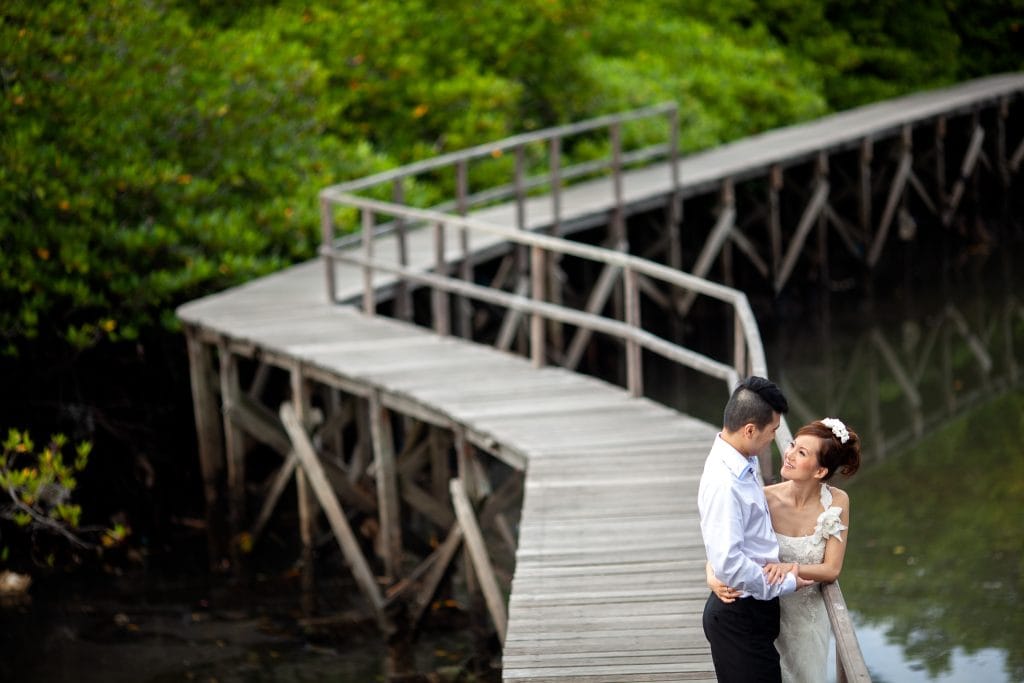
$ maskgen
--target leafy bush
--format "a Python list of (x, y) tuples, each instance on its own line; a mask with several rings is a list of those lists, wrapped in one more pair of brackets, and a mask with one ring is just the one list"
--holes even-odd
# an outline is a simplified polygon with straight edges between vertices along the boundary
[(0, 150), (0, 264), (0, 333), (9, 354), (36, 337), (59, 338), (77, 349), (103, 340), (136, 339), (141, 328), (176, 325), (171, 310), (176, 303), (280, 267), (312, 253), (316, 231), (315, 191), (342, 176), (362, 175), (386, 164), (363, 143), (346, 144), (324, 132), (332, 112), (326, 104), (327, 74), (303, 46), (245, 30), (197, 31), (180, 11), (163, 12), (150, 3), (15, 3), (7, 9), (0, 31), (0, 43), (9, 46), (2, 63), (5, 102), (0, 119), (7, 140)]
[[(0, 351), (13, 356), (36, 344), (65, 354), (106, 341), (137, 341), (144, 330), (176, 329), (175, 305), (313, 256), (318, 236), (317, 191), (327, 185), (519, 132), (667, 100), (680, 102), (683, 149), (693, 150), (846, 106), (976, 74), (981, 68), (1020, 68), (1020, 31), (1023, 3), (860, 3), (849, 0), (598, 0), (525, 0), (513, 3), (336, 0), (214, 3), (207, 0), (159, 0), (144, 3), (11, 0), (0, 17), (3, 144), (0, 148)], [(487, 185), (510, 172), (508, 155), (474, 169), (473, 183)], [(604, 153), (607, 142), (588, 138), (565, 150), (568, 162)], [(450, 187), (452, 178), (428, 178), (409, 190), (427, 202)], [(626, 132), (636, 142), (652, 134), (640, 125)], [(1011, 17), (991, 23), (997, 8)]]

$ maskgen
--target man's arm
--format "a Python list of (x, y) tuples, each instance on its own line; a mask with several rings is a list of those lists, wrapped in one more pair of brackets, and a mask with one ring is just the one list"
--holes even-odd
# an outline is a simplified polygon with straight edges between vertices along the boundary
[(745, 591), (756, 599), (767, 600), (796, 591), (796, 577), (791, 571), (780, 584), (771, 585), (761, 566), (743, 553), (744, 527), (739, 503), (732, 491), (724, 487), (707, 487), (699, 501), (701, 526), (707, 557), (716, 576), (730, 587)]

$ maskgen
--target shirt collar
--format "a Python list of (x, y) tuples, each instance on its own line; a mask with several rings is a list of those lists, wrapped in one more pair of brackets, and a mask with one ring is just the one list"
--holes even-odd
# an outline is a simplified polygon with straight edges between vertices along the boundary
[(718, 456), (726, 467), (737, 479), (742, 479), (748, 474), (753, 476), (756, 459), (754, 456), (748, 457), (742, 454), (722, 438), (721, 432), (716, 437), (712, 451)]

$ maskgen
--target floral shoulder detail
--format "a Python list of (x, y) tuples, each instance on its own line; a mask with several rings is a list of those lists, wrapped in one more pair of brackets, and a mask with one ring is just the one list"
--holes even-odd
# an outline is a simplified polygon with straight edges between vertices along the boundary
[(826, 541), (830, 535), (842, 541), (841, 532), (849, 528), (841, 523), (841, 516), (842, 508), (832, 505), (832, 496), (827, 485), (822, 484), (821, 502), (825, 510), (818, 516), (813, 535), (815, 543)]

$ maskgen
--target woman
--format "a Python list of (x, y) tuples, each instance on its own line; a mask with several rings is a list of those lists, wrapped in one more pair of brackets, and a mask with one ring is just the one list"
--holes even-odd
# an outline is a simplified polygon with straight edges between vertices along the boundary
[[(827, 418), (801, 427), (784, 452), (781, 470), (782, 483), (765, 487), (765, 492), (772, 521), (780, 545), (780, 564), (766, 566), (765, 571), (773, 581), (780, 581), (797, 563), (799, 577), (820, 582), (780, 598), (780, 634), (775, 644), (780, 654), (783, 681), (797, 683), (825, 681), (830, 627), (819, 584), (835, 581), (840, 574), (846, 547), (842, 533), (849, 525), (849, 498), (845, 492), (826, 483), (837, 471), (849, 477), (858, 469), (860, 461), (860, 439), (837, 418)], [(740, 594), (716, 579), (708, 566), (708, 584), (721, 600), (732, 603)]]

